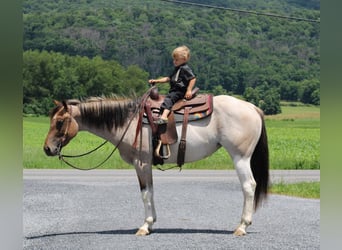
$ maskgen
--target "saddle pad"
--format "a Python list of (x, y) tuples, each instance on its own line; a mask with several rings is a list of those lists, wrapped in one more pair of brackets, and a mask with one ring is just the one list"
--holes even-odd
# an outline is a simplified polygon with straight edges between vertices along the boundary
[[(204, 112), (200, 112), (191, 114), (189, 114), (188, 120), (189, 122), (199, 120), (207, 117), (211, 115), (212, 111), (212, 109), (211, 109)], [(183, 114), (174, 114), (174, 119), (176, 123), (182, 123), (183, 121)]]

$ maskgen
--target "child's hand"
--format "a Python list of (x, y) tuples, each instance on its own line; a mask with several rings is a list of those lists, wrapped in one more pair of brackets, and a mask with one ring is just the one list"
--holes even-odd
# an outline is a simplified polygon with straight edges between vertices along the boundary
[(192, 98), (192, 94), (191, 91), (187, 91), (185, 95), (186, 100), (187, 99), (191, 99)]
[(147, 81), (151, 84), (155, 84), (157, 82), (153, 79), (149, 79), (151, 80)]

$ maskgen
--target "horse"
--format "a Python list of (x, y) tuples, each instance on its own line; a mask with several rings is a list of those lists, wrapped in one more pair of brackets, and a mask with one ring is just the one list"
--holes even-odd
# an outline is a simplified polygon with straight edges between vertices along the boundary
[[(246, 234), (246, 229), (252, 222), (252, 215), (267, 197), (269, 185), (269, 152), (263, 111), (251, 103), (228, 95), (213, 96), (213, 110), (211, 115), (205, 118), (189, 122), (187, 130), (187, 143), (184, 163), (197, 161), (211, 155), (220, 148), (224, 147), (231, 157), (240, 182), (243, 193), (243, 208), (240, 222), (234, 231), (234, 235), (241, 236)], [(135, 233), (140, 236), (149, 235), (152, 231), (152, 227), (157, 218), (154, 201), (152, 167), (153, 163), (153, 148), (151, 136), (151, 126), (143, 123), (140, 136), (136, 136), (139, 119), (139, 112), (141, 101), (140, 97), (92, 97), (84, 100), (73, 100), (55, 101), (55, 107), (50, 110), (50, 127), (43, 148), (47, 156), (56, 156), (61, 154), (61, 150), (76, 136), (79, 131), (87, 131), (109, 141), (117, 147), (122, 159), (135, 167), (145, 211), (144, 223)], [(170, 146), (171, 156), (164, 160), (166, 164), (176, 163), (179, 141)], [(182, 124), (176, 124), (176, 132), (180, 135)], [(139, 147), (132, 146), (137, 139)]]

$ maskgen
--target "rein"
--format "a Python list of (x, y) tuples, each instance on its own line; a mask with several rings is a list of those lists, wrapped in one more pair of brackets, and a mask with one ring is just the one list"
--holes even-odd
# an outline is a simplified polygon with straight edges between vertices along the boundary
[[(82, 154), (76, 155), (67, 155), (61, 154), (61, 150), (58, 150), (59, 161), (60, 160), (61, 160), (68, 165), (73, 168), (79, 170), (85, 170), (83, 171), (92, 170), (98, 168), (104, 164), (113, 154), (117, 149), (123, 140), (133, 120), (136, 116), (143, 108), (144, 107), (143, 103), (145, 102), (146, 97), (148, 97), (150, 93), (155, 86), (153, 86), (147, 90), (143, 96), (144, 96), (143, 100), (136, 109), (134, 113), (129, 121), (127, 126), (118, 143), (107, 157), (101, 162), (95, 166), (94, 167), (86, 168), (81, 168), (74, 165), (64, 159), (65, 158), (75, 158), (84, 156), (90, 154), (94, 152), (100, 148), (108, 142), (108, 140), (105, 141), (94, 149), (88, 152)], [(66, 136), (68, 132), (68, 128), (67, 126), (64, 136)], [(62, 140), (59, 145), (59, 149), (61, 149)], [(140, 141), (140, 151), (141, 149), (141, 145), (142, 141)]]
[(118, 143), (107, 157), (101, 162), (97, 165), (93, 167), (87, 168), (81, 168), (74, 165), (64, 159), (64, 157), (67, 158), (75, 158), (84, 156), (96, 151), (96, 150), (100, 148), (108, 142), (108, 140), (105, 141), (100, 145), (94, 149), (86, 153), (81, 154), (77, 155), (65, 155), (61, 154), (61, 149), (59, 152), (58, 157), (59, 155), (59, 160), (61, 160), (68, 165), (73, 168), (79, 170), (85, 170), (83, 171), (92, 170), (98, 168), (104, 164), (113, 154), (117, 149), (123, 140), (123, 139), (126, 134), (131, 123), (135, 116), (131, 116), (133, 117), (130, 119), (129, 123), (126, 128), (120, 139)]
[[(75, 169), (82, 170), (90, 170), (95, 169), (99, 167), (105, 163), (112, 155), (116, 150), (117, 148), (117, 146), (113, 149), (111, 153), (107, 156), (107, 158), (97, 165), (93, 167), (87, 168), (81, 168), (74, 165), (64, 159), (65, 158), (75, 158), (84, 156), (89, 154), (95, 151), (104, 145), (109, 141), (107, 140), (100, 145), (94, 149), (86, 153), (81, 154), (77, 155), (67, 155), (61, 154), (59, 153), (59, 160), (61, 160), (65, 163), (71, 167)], [(123, 138), (122, 138), (119, 143), (118, 145), (119, 145)], [(62, 151), (58, 151), (60, 152)]]

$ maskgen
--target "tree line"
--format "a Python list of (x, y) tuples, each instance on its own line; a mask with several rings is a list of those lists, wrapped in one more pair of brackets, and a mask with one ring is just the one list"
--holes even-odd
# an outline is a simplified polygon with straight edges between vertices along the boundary
[[(229, 13), (220, 10), (181, 6), (157, 0), (138, 1), (83, 0), (74, 1), (62, 0), (57, 1), (25, 0), (23, 9), (24, 31), (24, 52), (47, 54), (57, 52), (68, 58), (86, 58), (90, 61), (95, 59), (122, 67), (124, 71), (132, 67), (139, 68), (144, 76), (138, 83), (149, 78), (168, 75), (172, 69), (171, 51), (176, 46), (184, 44), (190, 47), (192, 54), (190, 63), (198, 78), (197, 85), (204, 91), (216, 93), (224, 93), (240, 95), (260, 106), (269, 103), (265, 99), (271, 95), (273, 100), (301, 101), (306, 103), (319, 104), (319, 89), (320, 65), (319, 42), (320, 29), (317, 23), (300, 22), (248, 15)], [(266, 12), (270, 9), (278, 13), (312, 19), (319, 19), (319, 1), (310, 1), (290, 0), (279, 3), (279, 1), (258, 1), (253, 6), (250, 1), (241, 0), (237, 1), (210, 1), (214, 6), (225, 3), (225, 7), (260, 9)], [(72, 93), (73, 87), (68, 90), (68, 97), (72, 99), (73, 95), (89, 94), (88, 85), (84, 85), (85, 90)], [(34, 98), (24, 96), (24, 104), (30, 104)], [(77, 76), (64, 79), (64, 84), (68, 85), (67, 79), (74, 83)], [(102, 88), (107, 91), (114, 91), (118, 88)], [(115, 81), (121, 84), (123, 80), (115, 77)], [(36, 84), (27, 80), (26, 84)], [(202, 3), (207, 3), (207, 1), (196, 1)]]
[(119, 63), (111, 60), (104, 60), (98, 56), (91, 59), (87, 57), (65, 55), (58, 52), (36, 51), (24, 51), (23, 58), (23, 112), (27, 114), (41, 114), (46, 115), (53, 106), (53, 100), (64, 100), (74, 98), (80, 99), (91, 96), (101, 96), (115, 93), (122, 96), (141, 95), (148, 88), (147, 79), (148, 74), (140, 68), (133, 65), (126, 67), (121, 66)]

